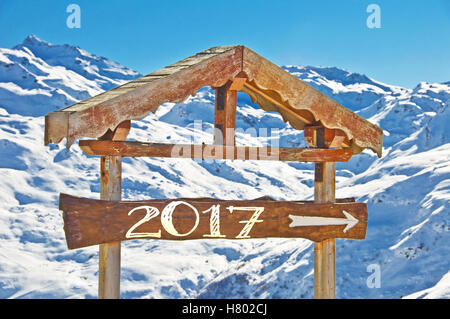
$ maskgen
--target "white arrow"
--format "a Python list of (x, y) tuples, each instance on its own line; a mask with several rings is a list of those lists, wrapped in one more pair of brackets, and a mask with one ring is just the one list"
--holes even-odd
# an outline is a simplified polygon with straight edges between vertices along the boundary
[(341, 225), (347, 225), (343, 231), (344, 233), (353, 227), (358, 223), (358, 219), (355, 218), (350, 214), (344, 210), (343, 213), (346, 218), (321, 217), (288, 215), (293, 220), (289, 226), (290, 227), (313, 226), (320, 226)]

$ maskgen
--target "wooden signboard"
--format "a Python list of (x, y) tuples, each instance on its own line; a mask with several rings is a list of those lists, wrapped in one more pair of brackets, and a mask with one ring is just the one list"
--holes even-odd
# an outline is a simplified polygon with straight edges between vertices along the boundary
[[(368, 215), (366, 204), (348, 200), (335, 199), (336, 175), (336, 162), (348, 162), (352, 156), (370, 147), (381, 158), (382, 146), (382, 130), (244, 46), (224, 47), (214, 47), (116, 88), (61, 110), (49, 113), (45, 118), (45, 144), (58, 143), (65, 137), (68, 147), (81, 137), (97, 140), (79, 140), (79, 146), (88, 155), (101, 157), (101, 200), (85, 199), (60, 193), (59, 207), (63, 212), (65, 234), (69, 250), (99, 244), (99, 298), (120, 298), (120, 241), (146, 238), (170, 240), (209, 239), (241, 239), (274, 237), (310, 239), (314, 241), (314, 298), (335, 298), (335, 238), (365, 239)], [(187, 198), (138, 201), (121, 201), (121, 157), (193, 158), (204, 160), (254, 160), (314, 162), (314, 201), (276, 201), (269, 198), (250, 200), (220, 200), (208, 198)], [(214, 138), (212, 145), (168, 144), (126, 141), (132, 120), (140, 120), (150, 112), (155, 112), (161, 103), (179, 103), (205, 86), (210, 86), (215, 89)], [(239, 146), (235, 142), (237, 91), (244, 92), (265, 111), (277, 111), (294, 129), (303, 130), (309, 148)]]
[(305, 201), (277, 201), (266, 198), (251, 200), (220, 200), (207, 198), (187, 199), (172, 199), (137, 201), (111, 201), (87, 199), (61, 194), (59, 207), (63, 212), (65, 233), (69, 249), (73, 249), (110, 242), (147, 238), (173, 240), (204, 239), (209, 238), (240, 239), (276, 237), (291, 238), (306, 238), (317, 242), (330, 238), (365, 239), (367, 223), (367, 208), (365, 203), (358, 203), (342, 200), (335, 203), (325, 203), (321, 204)]

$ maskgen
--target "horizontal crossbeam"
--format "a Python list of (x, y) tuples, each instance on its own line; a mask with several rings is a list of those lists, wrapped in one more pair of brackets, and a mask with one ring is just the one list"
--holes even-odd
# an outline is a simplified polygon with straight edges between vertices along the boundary
[(207, 159), (218, 160), (222, 159), (237, 160), (260, 160), (283, 161), (314, 162), (346, 162), (351, 158), (353, 154), (352, 150), (344, 149), (324, 149), (302, 148), (278, 147), (225, 146), (221, 145), (216, 145), (172, 144), (148, 143), (130, 141), (111, 141), (89, 140), (81, 140), (78, 145), (86, 154), (91, 155), (134, 157), (153, 157)]

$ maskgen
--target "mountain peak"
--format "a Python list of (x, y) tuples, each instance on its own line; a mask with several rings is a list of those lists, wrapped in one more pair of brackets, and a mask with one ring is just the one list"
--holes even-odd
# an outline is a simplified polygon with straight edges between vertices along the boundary
[[(31, 33), (19, 44), (10, 49), (0, 50), (0, 106), (10, 113), (18, 113), (24, 115), (39, 116), (60, 108), (64, 107), (111, 89), (140, 76), (140, 74), (118, 63), (85, 51), (78, 47), (67, 44), (53, 44), (43, 40)], [(17, 103), (10, 98), (15, 95), (28, 96)]]
[(29, 34), (24, 40), (22, 44), (25, 45), (32, 45), (30, 46), (39, 45), (43, 45), (50, 46), (51, 44), (41, 39), (35, 35), (33, 34)]
[(76, 46), (71, 45), (67, 44), (60, 45), (51, 43), (44, 40), (33, 34), (29, 34), (24, 40), (21, 44), (16, 45), (13, 49), (20, 50), (26, 49), (30, 50), (33, 54), (45, 60), (46, 60), (55, 56), (77, 56), (81, 55), (94, 56)]

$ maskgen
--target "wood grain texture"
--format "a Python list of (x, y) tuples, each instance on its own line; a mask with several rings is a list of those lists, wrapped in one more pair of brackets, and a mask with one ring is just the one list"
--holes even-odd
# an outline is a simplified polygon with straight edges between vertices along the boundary
[[(318, 242), (314, 243), (314, 288), (315, 286), (314, 295), (316, 299), (335, 299), (335, 237), (333, 238), (328, 238)], [(314, 202), (319, 204), (326, 203), (333, 203), (335, 200), (335, 162), (320, 162), (315, 164), (314, 200)]]
[(110, 141), (82, 140), (78, 142), (80, 147), (87, 155), (115, 155), (125, 157), (154, 157), (212, 159), (255, 160), (288, 161), (310, 162), (323, 161), (346, 162), (351, 158), (353, 154), (352, 150), (344, 149), (327, 149), (299, 148), (279, 147), (281, 148), (263, 147), (235, 146), (213, 145), (170, 144), (152, 143), (146, 143), (130, 141)]
[(224, 145), (233, 146), (235, 143), (236, 117), (237, 97), (237, 91), (230, 89), (232, 82), (230, 81), (225, 85), (215, 89), (215, 99), (214, 122), (214, 126), (215, 130), (214, 135), (214, 145)]
[(121, 141), (125, 141), (130, 131), (131, 127), (131, 122), (132, 121), (128, 120), (119, 124), (114, 130), (108, 129), (108, 130), (103, 136), (99, 137), (99, 140)]
[[(121, 258), (121, 245), (120, 241), (111, 241), (113, 242), (101, 243), (99, 246), (99, 261), (98, 284), (98, 299), (120, 299), (120, 280)], [(108, 156), (100, 157), (100, 200), (117, 201), (121, 201), (122, 163), (122, 156)], [(114, 130), (110, 130), (100, 138), (103, 140), (125, 140), (130, 131), (131, 125), (130, 121), (124, 121), (117, 126)]]
[(314, 244), (314, 295), (315, 299), (335, 299), (335, 238), (331, 238), (315, 243)]
[[(120, 279), (121, 257), (121, 245), (120, 241), (109, 241), (100, 243), (99, 252), (98, 299), (120, 299)], [(122, 160), (120, 156), (102, 156), (100, 160), (100, 199), (117, 202), (121, 200)]]
[(380, 156), (382, 151), (382, 130), (276, 65), (244, 46), (230, 46), (226, 47), (214, 47), (116, 88), (62, 110), (50, 113), (46, 116), (45, 143), (58, 143), (66, 137), (68, 147), (80, 137), (98, 138), (124, 121), (141, 119), (151, 112), (155, 112), (160, 105), (167, 102), (181, 102), (190, 95), (194, 95), (203, 86), (220, 87), (231, 81), (233, 89), (238, 89), (248, 94), (264, 110), (279, 112), (285, 121), (289, 122), (295, 129), (303, 129), (305, 125), (318, 124), (330, 129), (342, 131), (350, 146), (343, 146), (352, 149), (356, 155), (366, 148), (370, 148)]
[[(114, 129), (120, 123), (127, 120), (138, 120), (143, 118), (150, 112), (155, 112), (160, 105), (167, 102), (181, 102), (191, 95), (195, 95), (200, 88), (206, 86), (219, 87), (231, 80), (241, 71), (242, 59), (242, 46), (220, 47), (208, 49), (165, 68), (89, 99), (78, 103), (68, 108), (52, 113), (63, 112), (69, 113), (67, 120), (67, 131), (62, 135), (56, 136), (48, 135), (46, 142), (60, 141), (64, 136), (67, 140), (67, 148), (80, 137), (98, 138), (106, 133), (108, 129)], [(49, 115), (48, 125), (53, 126), (54, 115)], [(50, 128), (47, 132), (54, 132)]]
[[(329, 238), (341, 238), (364, 239), (367, 225), (367, 208), (365, 203), (346, 202), (330, 204), (314, 204), (310, 202), (296, 201), (279, 201), (263, 199), (244, 201), (220, 200), (207, 198), (197, 199), (168, 199), (141, 201), (123, 201), (119, 202), (88, 199), (61, 194), (59, 207), (63, 212), (64, 228), (69, 249), (73, 249), (108, 242), (121, 241), (131, 239), (126, 236), (130, 229), (145, 217), (147, 212), (142, 206), (154, 207), (159, 211), (159, 215), (138, 226), (133, 232), (144, 233), (153, 233), (160, 232), (160, 238), (148, 237), (155, 239), (178, 240), (204, 239), (211, 238), (203, 236), (211, 233), (211, 212), (203, 213), (215, 205), (220, 205), (220, 233), (224, 235), (226, 239), (238, 239), (247, 221), (251, 219), (254, 210), (241, 211), (238, 207), (264, 207), (263, 211), (257, 219), (263, 222), (256, 222), (249, 233), (250, 238), (282, 237), (287, 238), (305, 238), (315, 241), (319, 241)], [(360, 221), (344, 233), (345, 225), (313, 226), (291, 227), (292, 219), (288, 215), (303, 216), (310, 216), (330, 218), (344, 218), (343, 209)], [(173, 226), (180, 234), (185, 234), (194, 229), (188, 236), (175, 236), (163, 226), (161, 220), (165, 207), (172, 203), (181, 201), (191, 205), (180, 203), (174, 210), (171, 219)], [(130, 214), (136, 207), (142, 207), (136, 210)], [(197, 215), (192, 207), (198, 211)], [(230, 207), (234, 208), (230, 214)]]
[[(335, 238), (327, 238), (319, 242), (314, 243), (314, 297), (317, 299), (335, 299), (335, 294)], [(336, 166), (336, 162), (315, 162), (314, 185), (314, 202), (320, 204), (327, 203), (331, 204), (335, 202)], [(319, 128), (314, 131), (314, 137), (312, 143), (314, 147), (327, 147), (327, 142), (333, 139), (333, 135), (327, 134), (326, 128)]]
[(330, 148), (340, 148), (342, 147), (347, 148), (351, 145), (348, 139), (345, 135), (341, 130), (329, 129), (322, 126), (306, 126), (304, 130), (304, 137), (309, 147), (315, 147), (317, 144), (317, 135), (322, 133), (324, 142), (321, 147)]
[[(288, 72), (281, 72), (278, 66), (248, 48), (244, 48), (243, 57), (243, 72), (247, 75), (248, 83), (259, 91), (263, 92), (279, 103), (283, 104), (285, 108), (295, 112), (304, 111), (311, 114), (315, 122), (330, 129), (338, 129), (343, 131), (351, 142), (351, 147), (356, 155), (365, 148), (370, 148), (381, 157), (382, 151), (382, 130), (377, 126), (364, 119), (312, 87), (308, 84), (300, 80)], [(257, 104), (264, 109), (278, 112), (284, 117), (285, 121), (289, 121), (294, 128), (303, 129), (306, 123), (302, 121), (292, 113), (280, 108), (274, 103), (266, 105), (262, 104)], [(258, 94), (254, 95), (258, 100)]]

